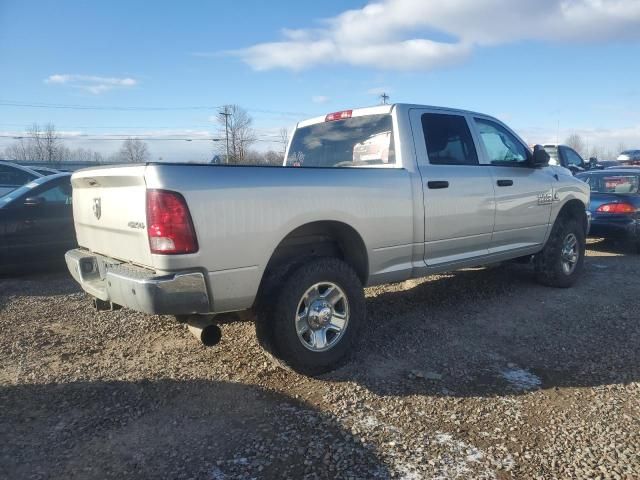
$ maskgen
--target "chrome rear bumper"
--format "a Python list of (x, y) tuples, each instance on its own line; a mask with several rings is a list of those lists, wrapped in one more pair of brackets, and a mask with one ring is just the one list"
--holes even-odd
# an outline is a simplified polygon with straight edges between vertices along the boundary
[(160, 314), (181, 315), (210, 313), (211, 309), (205, 277), (201, 272), (181, 272), (159, 275), (154, 271), (122, 262), (80, 249), (67, 251), (65, 258), (70, 273), (86, 292), (99, 299), (149, 314)]

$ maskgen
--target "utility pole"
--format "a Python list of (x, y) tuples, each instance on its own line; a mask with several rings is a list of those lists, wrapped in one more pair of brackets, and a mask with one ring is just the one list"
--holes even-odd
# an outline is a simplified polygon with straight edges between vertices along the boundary
[(389, 96), (389, 95), (384, 92), (380, 95), (380, 98), (382, 102), (383, 105), (386, 105), (390, 97)]
[(232, 115), (229, 113), (227, 104), (226, 106), (225, 104), (224, 109), (224, 110), (219, 112), (219, 115), (224, 116), (225, 120), (225, 124), (226, 146), (226, 159), (225, 163), (229, 164), (229, 144), (228, 123), (228, 117)]

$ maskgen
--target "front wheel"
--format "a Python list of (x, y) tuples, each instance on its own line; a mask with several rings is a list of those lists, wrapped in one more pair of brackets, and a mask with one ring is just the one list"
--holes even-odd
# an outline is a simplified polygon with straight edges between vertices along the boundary
[(586, 246), (585, 233), (581, 222), (576, 217), (561, 217), (555, 222), (548, 240), (543, 250), (535, 257), (536, 278), (542, 284), (555, 287), (566, 288), (572, 286), (577, 280), (583, 269)]
[(258, 319), (257, 333), (263, 345), (269, 345), (268, 352), (286, 366), (303, 374), (316, 375), (332, 370), (341, 364), (352, 351), (365, 317), (365, 301), (361, 282), (351, 267), (341, 260), (333, 258), (317, 258), (299, 266), (270, 290), (270, 298), (263, 299), (264, 304), (272, 303), (272, 307), (264, 310)]

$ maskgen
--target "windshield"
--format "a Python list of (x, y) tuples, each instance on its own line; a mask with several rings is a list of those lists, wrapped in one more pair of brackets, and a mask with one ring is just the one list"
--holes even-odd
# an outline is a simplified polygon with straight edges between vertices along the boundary
[(285, 165), (297, 167), (377, 167), (395, 164), (395, 156), (393, 144), (392, 125), (392, 117), (388, 114), (362, 116), (336, 121), (319, 123), (297, 129), (291, 143)]
[(627, 194), (638, 193), (639, 187), (639, 176), (631, 174), (587, 174), (578, 177), (589, 185), (592, 192), (595, 193), (618, 193)]

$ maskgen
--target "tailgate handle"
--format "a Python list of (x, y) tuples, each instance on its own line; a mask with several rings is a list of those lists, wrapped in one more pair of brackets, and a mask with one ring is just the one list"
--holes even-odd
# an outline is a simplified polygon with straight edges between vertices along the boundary
[(507, 179), (499, 179), (501, 180), (497, 180), (497, 185), (500, 187), (504, 187), (513, 186), (513, 180)]
[(429, 189), (445, 189), (449, 187), (449, 182), (447, 181), (429, 181), (428, 180), (427, 185)]

